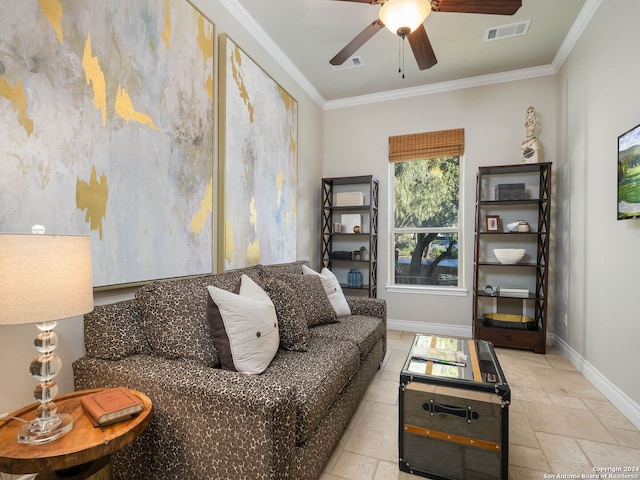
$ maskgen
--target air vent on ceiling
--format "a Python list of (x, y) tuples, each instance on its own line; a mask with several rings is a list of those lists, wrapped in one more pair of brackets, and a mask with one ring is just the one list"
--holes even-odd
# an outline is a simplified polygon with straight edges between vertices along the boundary
[(360, 56), (354, 56), (346, 60), (343, 64), (339, 65), (332, 65), (333, 70), (337, 71), (346, 69), (359, 67), (363, 66), (363, 62)]
[(503, 25), (486, 29), (484, 39), (486, 41), (490, 41), (523, 35), (527, 33), (531, 20), (527, 20), (525, 21)]

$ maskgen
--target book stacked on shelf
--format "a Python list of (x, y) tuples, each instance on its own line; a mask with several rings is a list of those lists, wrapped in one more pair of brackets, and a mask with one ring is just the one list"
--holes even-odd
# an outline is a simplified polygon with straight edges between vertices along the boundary
[(143, 410), (143, 402), (129, 390), (122, 387), (111, 388), (81, 397), (81, 402), (83, 409), (92, 421), (95, 427), (99, 427), (108, 425), (129, 419), (138, 414)]

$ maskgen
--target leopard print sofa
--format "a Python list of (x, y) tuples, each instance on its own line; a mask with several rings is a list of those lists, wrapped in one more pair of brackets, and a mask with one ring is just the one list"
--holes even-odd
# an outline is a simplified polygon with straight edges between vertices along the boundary
[[(346, 296), (352, 315), (338, 318), (327, 311), (326, 297), (317, 296), (317, 289), (302, 272), (303, 260), (284, 264), (262, 265), (192, 278), (151, 282), (138, 290), (134, 299), (98, 307), (84, 318), (85, 355), (73, 363), (75, 390), (103, 387), (125, 386), (145, 393), (153, 402), (153, 416), (150, 426), (138, 439), (112, 457), (112, 477), (117, 480), (252, 479), (317, 479), (350, 421), (369, 383), (379, 367), (386, 353), (386, 305), (383, 300)], [(266, 371), (259, 375), (248, 375), (222, 369), (206, 323), (207, 286), (212, 285), (232, 291), (244, 273), (263, 285), (274, 301), (280, 326), (281, 346)], [(284, 325), (292, 316), (305, 317), (304, 332), (288, 330), (296, 339), (287, 338)]]

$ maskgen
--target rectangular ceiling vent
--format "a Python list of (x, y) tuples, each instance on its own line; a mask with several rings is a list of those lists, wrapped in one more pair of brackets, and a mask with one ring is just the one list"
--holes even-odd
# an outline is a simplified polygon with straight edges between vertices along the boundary
[(525, 21), (503, 25), (486, 29), (484, 39), (486, 41), (490, 41), (523, 35), (527, 33), (531, 20), (527, 20)]
[(360, 56), (355, 56), (346, 60), (343, 64), (339, 65), (332, 65), (333, 70), (336, 71), (352, 68), (360, 67), (363, 66), (363, 62)]

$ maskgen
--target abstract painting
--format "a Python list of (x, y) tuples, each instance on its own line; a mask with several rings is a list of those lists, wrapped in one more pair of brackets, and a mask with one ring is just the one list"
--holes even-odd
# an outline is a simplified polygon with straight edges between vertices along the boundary
[(219, 269), (224, 270), (252, 265), (284, 262), (296, 259), (297, 233), (297, 101), (291, 96), (226, 35), (222, 35), (220, 41), (220, 181), (220, 202), (222, 212), (219, 229)]
[(100, 1), (27, 0), (3, 3), (0, 28), (0, 232), (30, 232), (32, 224), (44, 224), (47, 233), (89, 234), (92, 238), (93, 284), (104, 287), (212, 272), (213, 256), (214, 60), (215, 26), (186, 0), (108, 0)]

